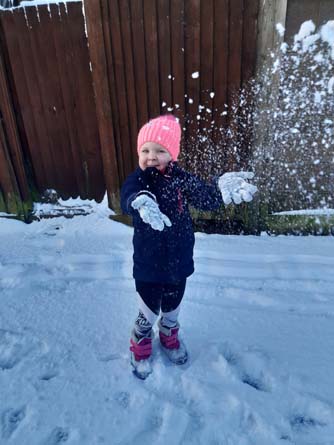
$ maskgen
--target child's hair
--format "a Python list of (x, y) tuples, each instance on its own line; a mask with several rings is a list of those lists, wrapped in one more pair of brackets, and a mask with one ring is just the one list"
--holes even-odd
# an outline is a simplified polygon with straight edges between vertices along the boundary
[(173, 161), (176, 161), (180, 151), (181, 132), (181, 128), (177, 118), (170, 114), (160, 116), (151, 120), (140, 129), (137, 140), (137, 151), (139, 152), (141, 147), (147, 142), (157, 143), (167, 149), (171, 156)]

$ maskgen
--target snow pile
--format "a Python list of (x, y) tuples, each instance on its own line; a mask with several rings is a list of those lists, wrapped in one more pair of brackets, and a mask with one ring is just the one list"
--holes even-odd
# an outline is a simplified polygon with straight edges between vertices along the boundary
[(327, 216), (334, 215), (334, 209), (328, 209), (324, 208), (326, 209), (311, 209), (297, 210), (281, 212), (276, 213), (274, 214), (281, 215), (298, 215), (317, 216)]
[[(266, 136), (254, 155), (254, 164), (261, 179), (263, 189), (268, 192), (268, 199), (272, 207), (277, 210), (289, 210), (294, 208), (294, 204), (298, 203), (302, 208), (333, 207), (334, 159), (333, 151), (334, 145), (334, 21), (329, 21), (317, 31), (313, 21), (304, 22), (290, 45), (283, 43), (277, 57), (273, 55), (272, 65), (255, 88), (260, 107), (255, 119), (259, 133), (265, 122), (267, 130)], [(270, 93), (268, 98), (263, 93), (267, 88)], [(277, 91), (277, 97), (273, 96), (273, 91)]]
[[(105, 218), (115, 213), (108, 208), (108, 199), (106, 194), (100, 204), (93, 200), (82, 200), (79, 198), (65, 200), (56, 198), (57, 202), (56, 204), (35, 202), (33, 208), (33, 213), (36, 218), (51, 217), (62, 216), (60, 215), (71, 217), (78, 214), (84, 215), (93, 213), (100, 218)], [(50, 190), (45, 191), (49, 192)]]

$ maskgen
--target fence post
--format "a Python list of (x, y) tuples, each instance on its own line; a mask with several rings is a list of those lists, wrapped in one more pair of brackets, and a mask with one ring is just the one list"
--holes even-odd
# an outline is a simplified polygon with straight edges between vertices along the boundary
[(284, 36), (279, 34), (275, 26), (279, 23), (285, 28), (288, 0), (269, 0), (265, 2), (260, 1), (259, 9), (258, 22), (257, 54), (256, 67), (256, 78), (259, 88), (259, 94), (256, 101), (255, 108), (255, 114), (262, 117), (254, 125), (254, 147), (252, 151), (254, 155), (252, 162), (258, 180), (261, 196), (256, 198), (256, 204), (258, 207), (260, 229), (265, 229), (265, 220), (269, 211), (270, 195), (270, 191), (268, 186), (268, 180), (271, 176), (272, 161), (271, 160), (275, 147), (270, 145), (270, 139), (269, 135), (270, 129), (271, 110), (275, 108), (278, 100), (279, 80), (279, 70), (274, 74), (271, 73), (271, 66), (275, 58), (279, 57), (280, 44), (284, 41)]
[(98, 0), (84, 0), (83, 5), (88, 35), (90, 59), (92, 68), (92, 74), (96, 108), (101, 147), (104, 175), (107, 188), (109, 206), (118, 213), (120, 210), (120, 199), (119, 194), (120, 184), (114, 132), (110, 99), (111, 95), (108, 80), (108, 70), (104, 44), (104, 30), (103, 25), (106, 18), (101, 14), (102, 1)]

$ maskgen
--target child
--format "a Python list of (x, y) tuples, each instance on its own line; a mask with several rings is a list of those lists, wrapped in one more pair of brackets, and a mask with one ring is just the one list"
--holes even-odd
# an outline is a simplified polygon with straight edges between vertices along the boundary
[(134, 325), (130, 341), (131, 362), (137, 377), (144, 379), (152, 372), (150, 361), (152, 350), (153, 326), (159, 315), (158, 327), (161, 347), (171, 361), (181, 365), (187, 361), (188, 355), (184, 344), (178, 337), (179, 327), (178, 316), (186, 285), (186, 280), (194, 271), (193, 255), (194, 235), (188, 205), (203, 210), (215, 210), (223, 203), (228, 204), (232, 202), (250, 201), (257, 188), (244, 180), (254, 177), (252, 173), (245, 172), (235, 173), (227, 173), (211, 183), (207, 183), (179, 167), (176, 161), (180, 152), (181, 129), (177, 119), (171, 115), (164, 115), (151, 120), (140, 129), (137, 142), (137, 148), (139, 159), (139, 167), (126, 179), (121, 192), (121, 201), (122, 211), (133, 216), (134, 235), (133, 239), (134, 253), (133, 258), (134, 262), (133, 273), (136, 289), (139, 295), (139, 313)]

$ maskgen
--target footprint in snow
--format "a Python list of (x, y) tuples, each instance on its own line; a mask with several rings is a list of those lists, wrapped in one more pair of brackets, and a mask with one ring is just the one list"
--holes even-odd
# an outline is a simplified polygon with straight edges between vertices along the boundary
[(43, 233), (44, 235), (49, 236), (55, 236), (63, 227), (62, 225), (58, 224), (52, 224), (54, 225), (49, 225), (45, 231)]
[(118, 391), (120, 392), (116, 392), (114, 396), (114, 399), (122, 408), (127, 409), (129, 406), (131, 398), (129, 393), (126, 391)]
[(36, 340), (26, 335), (20, 333), (14, 332), (7, 330), (0, 329), (0, 369), (5, 370), (9, 370), (13, 368), (27, 355), (34, 349), (36, 348)]
[(290, 418), (290, 424), (293, 430), (301, 432), (302, 431), (306, 431), (310, 429), (310, 428), (321, 427), (325, 427), (326, 423), (318, 419), (300, 414), (296, 414)]
[(57, 445), (62, 444), (67, 442), (70, 436), (70, 432), (68, 428), (57, 427), (53, 429), (53, 430), (47, 438), (46, 440), (41, 443), (41, 445)]
[(25, 417), (25, 411), (26, 413), (25, 407), (20, 407), (22, 408), (14, 409), (9, 409), (5, 411), (2, 415), (1, 421), (2, 437), (5, 439), (9, 439), (18, 427)]
[(38, 378), (43, 381), (49, 381), (58, 376), (59, 374), (59, 370), (58, 365), (51, 361), (45, 361), (41, 366), (40, 372)]
[(225, 345), (223, 352), (224, 357), (229, 364), (236, 372), (239, 378), (242, 382), (258, 391), (271, 392), (272, 388), (273, 379), (269, 371), (268, 372), (266, 361), (269, 359), (260, 351), (250, 349), (240, 353), (234, 351), (229, 345)]
[(326, 427), (331, 429), (333, 425), (334, 413), (333, 405), (326, 402), (313, 397), (314, 396), (302, 396), (296, 400), (294, 406), (291, 410), (291, 413), (288, 419), (292, 432), (299, 434), (300, 433), (304, 433), (311, 434), (313, 431), (316, 436), (320, 428), (326, 429)]

